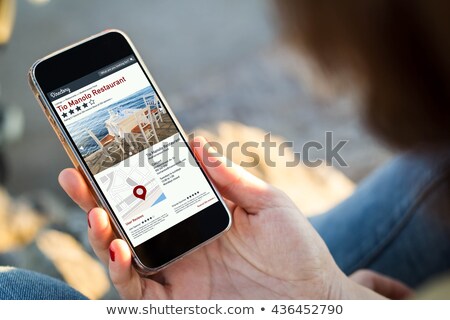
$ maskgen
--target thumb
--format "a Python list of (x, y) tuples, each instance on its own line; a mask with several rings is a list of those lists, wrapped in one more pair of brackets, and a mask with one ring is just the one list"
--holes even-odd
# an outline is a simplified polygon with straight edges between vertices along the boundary
[(249, 213), (256, 213), (263, 207), (267, 208), (274, 200), (273, 196), (275, 189), (265, 182), (251, 174), (244, 169), (223, 156), (204, 139), (206, 138), (197, 136), (191, 141), (191, 145), (195, 153), (198, 160), (209, 176), (220, 193), (225, 197), (244, 209)]

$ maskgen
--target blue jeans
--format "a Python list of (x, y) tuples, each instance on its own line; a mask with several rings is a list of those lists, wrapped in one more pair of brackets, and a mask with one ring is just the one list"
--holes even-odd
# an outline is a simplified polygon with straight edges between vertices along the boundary
[[(368, 268), (399, 279), (413, 287), (433, 276), (450, 269), (450, 150), (440, 150), (428, 151), (422, 150), (400, 156), (378, 170), (362, 183), (351, 197), (324, 214), (311, 218), (310, 221), (324, 239), (340, 268), (347, 274), (362, 268)], [(84, 299), (82, 295), (63, 283), (43, 275), (27, 271), (15, 269), (3, 272), (0, 267), (0, 299)]]
[(30, 271), (6, 267), (0, 267), (0, 300), (75, 300), (86, 299), (86, 297), (63, 282), (42, 274)]
[(310, 221), (325, 241), (339, 267), (348, 275), (361, 268), (371, 269), (400, 280), (412, 287), (416, 287), (435, 275), (450, 270), (450, 149), (429, 151), (423, 150), (408, 153), (396, 158), (367, 178), (348, 199), (326, 213), (311, 218)]

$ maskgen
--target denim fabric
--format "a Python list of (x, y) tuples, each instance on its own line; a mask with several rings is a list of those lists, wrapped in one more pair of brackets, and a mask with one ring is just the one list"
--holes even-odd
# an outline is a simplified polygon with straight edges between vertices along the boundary
[(359, 186), (352, 196), (333, 209), (321, 215), (311, 218), (310, 221), (325, 241), (338, 265), (347, 275), (361, 268), (371, 269), (401, 280), (412, 287), (416, 287), (431, 277), (450, 269), (450, 150), (422, 150), (402, 155), (375, 172)]
[(0, 300), (76, 300), (87, 299), (86, 297), (66, 284), (60, 281), (45, 275), (40, 274), (35, 272), (7, 267), (0, 267)]

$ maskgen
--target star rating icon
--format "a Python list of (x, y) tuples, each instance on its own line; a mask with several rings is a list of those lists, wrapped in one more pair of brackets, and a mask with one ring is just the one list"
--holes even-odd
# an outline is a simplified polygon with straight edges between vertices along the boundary
[(62, 115), (63, 118), (66, 118), (67, 117), (67, 113), (63, 112)]
[(72, 115), (74, 114), (74, 110), (72, 108), (70, 111), (69, 109), (69, 114)]
[(92, 99), (89, 101), (90, 105), (94, 105), (95, 103), (96, 102)]
[(88, 104), (86, 103), (84, 103), (82, 104), (83, 108), (87, 108), (88, 106)]
[(195, 192), (192, 194), (188, 196), (187, 195), (187, 199), (193, 198), (195, 196), (199, 194), (199, 191)]
[(80, 105), (79, 107), (78, 105), (76, 108), (77, 111), (80, 111), (81, 109)]

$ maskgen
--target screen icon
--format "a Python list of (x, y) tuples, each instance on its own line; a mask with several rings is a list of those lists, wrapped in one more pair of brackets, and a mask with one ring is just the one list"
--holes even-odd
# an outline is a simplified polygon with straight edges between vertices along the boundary
[(137, 185), (133, 190), (133, 192), (134, 196), (142, 200), (145, 200), (146, 195), (147, 191), (145, 187), (142, 185)]

